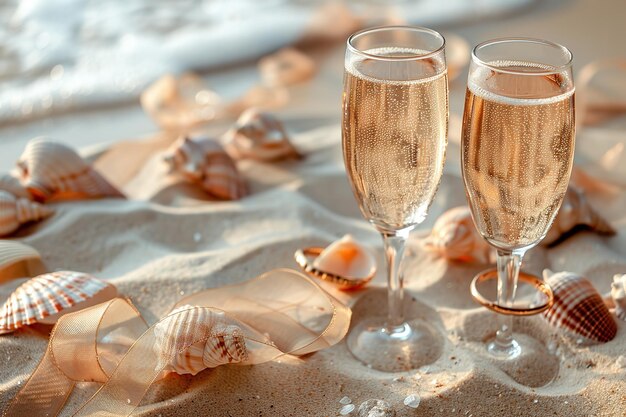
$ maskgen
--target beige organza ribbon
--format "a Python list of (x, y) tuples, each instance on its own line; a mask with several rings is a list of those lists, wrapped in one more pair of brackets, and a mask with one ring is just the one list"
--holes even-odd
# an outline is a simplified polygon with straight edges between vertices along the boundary
[[(77, 381), (94, 381), (105, 383), (74, 415), (79, 416), (129, 416), (138, 405), (153, 382), (180, 363), (193, 359), (204, 352), (204, 367), (211, 367), (230, 362), (246, 365), (266, 362), (286, 354), (303, 355), (337, 344), (347, 332), (351, 315), (350, 309), (325, 292), (307, 277), (293, 270), (278, 269), (241, 284), (202, 291), (181, 300), (167, 316), (149, 328), (129, 300), (118, 298), (60, 318), (53, 331), (45, 354), (35, 371), (4, 412), (4, 416), (57, 416)], [(234, 356), (228, 353), (236, 340), (243, 343)]]

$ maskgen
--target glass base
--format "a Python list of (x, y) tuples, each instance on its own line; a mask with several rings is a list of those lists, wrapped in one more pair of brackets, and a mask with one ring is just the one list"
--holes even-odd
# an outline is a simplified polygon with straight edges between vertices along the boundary
[(521, 355), (522, 349), (520, 345), (516, 340), (512, 340), (509, 345), (503, 345), (499, 343), (496, 338), (487, 344), (487, 351), (495, 358), (501, 360), (509, 360), (518, 358)]
[(364, 320), (358, 324), (352, 329), (347, 338), (347, 346), (351, 353), (359, 360), (369, 367), (386, 372), (395, 372), (411, 370), (434, 362), (442, 355), (444, 341), (440, 334), (430, 325), (423, 320), (415, 319), (391, 328), (386, 327), (386, 318), (378, 317)]

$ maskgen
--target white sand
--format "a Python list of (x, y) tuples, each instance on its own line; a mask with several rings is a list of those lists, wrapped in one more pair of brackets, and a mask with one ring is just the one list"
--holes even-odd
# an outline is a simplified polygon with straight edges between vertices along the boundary
[[(119, 291), (130, 296), (149, 322), (154, 322), (182, 296), (206, 288), (248, 279), (275, 267), (296, 267), (292, 257), (295, 248), (332, 242), (347, 232), (377, 249), (380, 269), (372, 287), (359, 293), (337, 293), (340, 298), (354, 305), (354, 319), (385, 309), (380, 236), (361, 218), (346, 179), (340, 152), (338, 127), (314, 130), (296, 137), (296, 143), (307, 155), (306, 160), (271, 165), (244, 161), (239, 165), (251, 186), (252, 196), (235, 203), (205, 202), (203, 193), (186, 184), (167, 179), (158, 155), (170, 139), (163, 137), (133, 144), (121, 143), (98, 161), (98, 165), (113, 182), (122, 183), (131, 200), (84, 201), (56, 204), (57, 214), (43, 223), (20, 230), (18, 237), (40, 251), (49, 270), (70, 269), (87, 272), (117, 284)], [(458, 171), (458, 121), (454, 119), (445, 176), (427, 221), (411, 238), (404, 266), (409, 291), (407, 312), (427, 318), (446, 338), (443, 356), (427, 369), (395, 374), (382, 373), (364, 367), (351, 356), (343, 343), (305, 358), (291, 358), (252, 367), (225, 366), (193, 377), (172, 375), (155, 385), (134, 415), (155, 416), (336, 416), (343, 405), (338, 400), (347, 395), (357, 407), (364, 400), (375, 398), (389, 402), (399, 416), (433, 415), (488, 416), (618, 416), (626, 414), (626, 368), (618, 367), (618, 357), (626, 354), (626, 324), (620, 321), (617, 338), (607, 344), (582, 346), (536, 317), (515, 320), (515, 328), (539, 339), (560, 357), (554, 361), (537, 353), (527, 356), (523, 374), (518, 378), (531, 385), (548, 385), (532, 388), (516, 382), (486, 359), (482, 342), (495, 332), (494, 315), (472, 302), (468, 287), (472, 276), (487, 266), (450, 263), (422, 251), (420, 239), (442, 211), (466, 201)], [(526, 269), (537, 274), (544, 268), (573, 270), (587, 276), (602, 293), (608, 291), (613, 273), (626, 272), (626, 194), (603, 201), (599, 208), (622, 233), (609, 239), (582, 232), (554, 249), (535, 248), (529, 255)], [(30, 329), (0, 338), (0, 408), (4, 408), (42, 356), (47, 340), (44, 333)], [(96, 389), (96, 385), (83, 383), (71, 397), (65, 416)], [(416, 410), (402, 404), (409, 394), (418, 394), (422, 401)], [(4, 298), (22, 281), (14, 281), (0, 286), (0, 297)], [(141, 164), (143, 169), (133, 171), (127, 168)]]

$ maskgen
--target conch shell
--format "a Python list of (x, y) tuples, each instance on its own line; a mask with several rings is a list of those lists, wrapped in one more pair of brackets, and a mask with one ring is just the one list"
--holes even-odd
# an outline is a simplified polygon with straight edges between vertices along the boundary
[(216, 367), (223, 364), (245, 362), (248, 357), (248, 353), (243, 332), (238, 326), (227, 324), (221, 311), (184, 305), (174, 310), (171, 314), (178, 313), (174, 316), (170, 315), (155, 326), (155, 347), (167, 362), (165, 369), (180, 374), (188, 374), (195, 375), (204, 369)]
[(448, 210), (441, 215), (436, 221), (430, 234), (424, 241), (424, 247), (428, 250), (434, 252), (447, 259), (468, 262), (475, 262), (488, 263), (492, 261), (494, 253), (490, 246), (476, 230), (471, 215), (470, 209), (466, 206), (460, 206)]
[(321, 271), (328, 272), (345, 278), (362, 279), (366, 279), (372, 277), (376, 271), (376, 259), (369, 249), (356, 241), (352, 236), (348, 234), (330, 244), (317, 256), (313, 262), (313, 266)]
[(241, 198), (247, 194), (245, 184), (238, 171), (234, 162), (215, 141), (207, 138), (197, 138), (181, 137), (173, 143), (164, 156), (164, 160), (170, 167), (170, 171), (181, 174), (184, 178), (191, 182), (200, 183), (207, 193), (216, 198), (224, 200), (235, 200)]
[(37, 138), (29, 142), (17, 164), (20, 181), (37, 201), (44, 202), (54, 198), (62, 199), (71, 198), (124, 197), (122, 193), (114, 187), (96, 171), (72, 149), (66, 145), (43, 138)]
[(570, 186), (567, 190), (561, 207), (552, 226), (543, 240), (541, 245), (551, 245), (557, 242), (571, 231), (578, 227), (586, 228), (595, 232), (601, 235), (613, 235), (617, 232), (610, 224), (597, 213), (589, 203), (581, 190), (575, 187)]
[(244, 112), (239, 118), (236, 123), (223, 137), (224, 145), (227, 152), (235, 159), (246, 158), (250, 158), (265, 161), (271, 161), (289, 158), (294, 158), (298, 159), (302, 157), (301, 155), (290, 142), (289, 138), (281, 122), (271, 114), (262, 112), (255, 108), (251, 108)]
[(615, 312), (616, 316), (622, 320), (626, 320), (626, 274), (617, 274), (613, 276), (613, 281), (611, 285), (611, 297), (615, 306)]
[(50, 208), (24, 198), (17, 198), (8, 192), (0, 191), (0, 236), (6, 236), (12, 233), (19, 228), (22, 224), (43, 219), (52, 215), (54, 211)]
[(20, 183), (19, 179), (11, 175), (7, 174), (2, 174), (0, 177), (0, 191), (5, 191), (10, 193), (19, 198), (32, 199), (32, 197), (26, 188)]
[(543, 270), (544, 279), (552, 289), (554, 296), (554, 302), (551, 308), (542, 313), (548, 322), (554, 326), (564, 328), (585, 338), (600, 342), (607, 342), (613, 339), (617, 332), (617, 326), (601, 296), (588, 280), (574, 273), (568, 272), (561, 272), (555, 273), (549, 270)]
[(291, 47), (286, 47), (273, 54), (266, 56), (260, 60), (258, 66), (264, 83), (269, 86), (287, 86), (300, 83), (308, 80), (316, 73), (316, 64), (312, 59), (303, 53)]

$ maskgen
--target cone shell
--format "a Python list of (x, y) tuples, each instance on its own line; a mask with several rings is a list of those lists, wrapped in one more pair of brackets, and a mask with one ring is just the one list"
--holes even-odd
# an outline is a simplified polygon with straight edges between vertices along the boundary
[(489, 263), (493, 257), (493, 251), (489, 245), (476, 230), (471, 215), (470, 209), (466, 206), (460, 206), (451, 209), (445, 212), (437, 219), (429, 236), (425, 239), (424, 244), (425, 248), (430, 251), (438, 254), (447, 259), (468, 262), (474, 262)]
[(346, 278), (363, 279), (368, 278), (374, 275), (376, 271), (376, 261), (369, 249), (359, 243), (350, 235), (345, 235), (344, 237), (332, 243), (321, 252), (315, 259), (313, 263), (314, 267), (321, 271), (331, 273)]
[(222, 200), (236, 200), (246, 195), (246, 188), (234, 162), (224, 151), (219, 144), (209, 138), (198, 138), (180, 137), (168, 150), (164, 156), (164, 160), (170, 167), (170, 172), (180, 174), (189, 181), (199, 183), (209, 195)]
[(543, 245), (550, 245), (560, 240), (567, 233), (578, 227), (585, 228), (601, 235), (613, 235), (617, 232), (608, 222), (597, 213), (589, 203), (582, 190), (578, 188), (570, 186), (567, 190), (561, 207), (550, 230), (542, 242)]
[(23, 198), (17, 198), (8, 192), (0, 191), (0, 236), (6, 236), (12, 233), (19, 228), (22, 224), (43, 219), (53, 214), (53, 210), (36, 202), (31, 201)]
[(554, 302), (551, 308), (542, 313), (548, 322), (557, 327), (564, 328), (585, 338), (600, 342), (607, 342), (613, 339), (617, 332), (617, 326), (613, 318), (600, 295), (588, 280), (576, 274), (569, 272), (562, 272), (554, 273), (548, 270), (544, 270), (544, 280), (551, 286), (554, 296)]
[(613, 301), (615, 308), (615, 313), (618, 318), (626, 321), (626, 274), (618, 274), (613, 277), (613, 281), (611, 285), (611, 297)]
[(99, 303), (116, 296), (117, 292), (113, 286), (84, 273), (69, 271), (56, 272), (44, 274), (27, 281), (15, 290), (0, 309), (0, 334), (12, 332), (22, 327), (35, 323), (53, 324), (61, 315)]
[(268, 113), (261, 112), (257, 109), (252, 108), (244, 112), (239, 118), (236, 123), (224, 136), (223, 140), (226, 151), (235, 159), (248, 158), (266, 161), (273, 161), (288, 158), (294, 158), (298, 159), (302, 157), (291, 143), (287, 134), (281, 122), (275, 117)]
[(216, 310), (185, 305), (178, 308), (171, 313), (180, 313), (171, 315), (157, 324), (154, 330), (156, 338), (155, 347), (165, 361), (166, 369), (181, 374), (190, 374), (195, 375), (202, 370), (230, 363), (239, 363), (247, 360), (248, 356), (245, 340), (242, 330), (237, 325), (228, 325), (225, 320), (224, 313)]
[(67, 146), (44, 138), (39, 138), (30, 141), (17, 164), (20, 180), (36, 200), (43, 202), (53, 198), (70, 198), (77, 199), (103, 197), (123, 197), (122, 193), (114, 187), (77, 154), (74, 150)]
[(29, 277), (44, 272), (44, 267), (39, 252), (33, 248), (20, 242), (12, 240), (0, 240), (0, 282), (6, 281), (11, 279)]
[(10, 193), (19, 198), (32, 199), (32, 197), (26, 188), (20, 183), (19, 179), (11, 175), (7, 174), (2, 174), (4, 175), (0, 175), (0, 191), (5, 191)]

